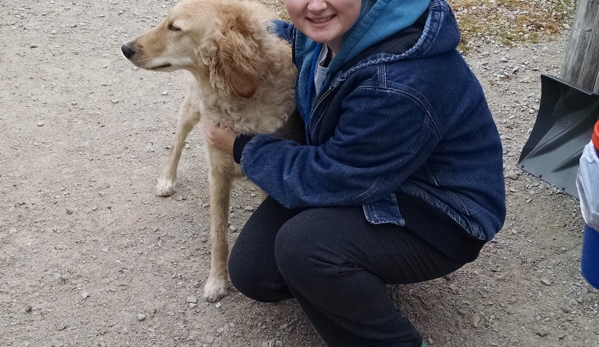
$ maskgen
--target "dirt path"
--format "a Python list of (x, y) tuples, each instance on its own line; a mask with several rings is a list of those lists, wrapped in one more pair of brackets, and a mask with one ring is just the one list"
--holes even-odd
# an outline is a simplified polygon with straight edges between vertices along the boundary
[[(181, 162), (177, 194), (167, 199), (154, 196), (154, 186), (175, 127), (177, 109), (182, 100), (181, 75), (138, 70), (121, 56), (119, 45), (159, 22), (174, 1), (36, 1), (17, 0), (0, 2), (0, 346), (284, 346), (289, 347), (324, 346), (295, 302), (271, 304), (252, 302), (231, 288), (228, 295), (216, 304), (201, 301), (201, 290), (208, 271), (209, 253), (206, 167), (199, 134), (192, 134)], [(485, 88), (504, 141), (506, 179), (508, 186), (508, 217), (504, 230), (485, 248), (480, 258), (447, 278), (416, 285), (390, 287), (390, 292), (432, 346), (599, 346), (598, 292), (585, 283), (579, 272), (582, 222), (577, 201), (518, 169), (515, 164), (535, 119), (540, 98), (540, 73), (558, 75), (568, 33), (555, 39), (508, 48), (487, 41), (471, 50), (467, 59)], [(233, 193), (231, 220), (232, 229), (239, 229), (260, 201), (258, 192), (247, 182), (239, 183)], [(230, 232), (232, 243), (238, 232)]]

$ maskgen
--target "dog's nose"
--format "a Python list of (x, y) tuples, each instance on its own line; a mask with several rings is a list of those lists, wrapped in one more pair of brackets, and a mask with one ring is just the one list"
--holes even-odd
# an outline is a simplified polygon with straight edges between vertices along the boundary
[(124, 43), (121, 48), (122, 52), (127, 59), (131, 59), (135, 54), (135, 51), (130, 43)]

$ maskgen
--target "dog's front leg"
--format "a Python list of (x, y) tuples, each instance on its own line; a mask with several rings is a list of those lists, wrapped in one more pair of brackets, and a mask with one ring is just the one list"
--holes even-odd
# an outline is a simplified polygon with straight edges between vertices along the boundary
[(188, 135), (200, 119), (200, 114), (198, 110), (190, 104), (190, 100), (191, 96), (188, 93), (179, 111), (179, 115), (177, 127), (173, 143), (172, 143), (167, 160), (164, 166), (156, 187), (156, 194), (159, 196), (169, 196), (174, 194), (177, 175), (177, 169), (180, 159), (182, 151), (185, 145), (185, 141)]
[(204, 296), (207, 301), (214, 302), (226, 295), (228, 284), (228, 264), (229, 248), (227, 238), (230, 194), (233, 177), (233, 161), (231, 157), (221, 153), (207, 145), (208, 158), (209, 162), (210, 210), (211, 232), (212, 249), (211, 254), (211, 267), (209, 276), (204, 288)]

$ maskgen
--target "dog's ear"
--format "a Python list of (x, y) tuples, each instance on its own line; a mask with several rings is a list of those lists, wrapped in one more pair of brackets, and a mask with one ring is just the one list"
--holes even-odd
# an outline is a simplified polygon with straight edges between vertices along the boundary
[(229, 90), (244, 98), (250, 98), (255, 93), (257, 89), (260, 71), (258, 71), (262, 58), (259, 52), (259, 44), (253, 39), (252, 24), (245, 14), (233, 11), (230, 12), (223, 21), (222, 36), (217, 42), (217, 51), (216, 58), (213, 62), (213, 68), (211, 72), (211, 77), (218, 80)]

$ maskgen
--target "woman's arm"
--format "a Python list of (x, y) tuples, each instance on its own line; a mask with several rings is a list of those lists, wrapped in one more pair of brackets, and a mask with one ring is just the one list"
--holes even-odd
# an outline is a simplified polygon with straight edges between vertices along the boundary
[(342, 113), (334, 133), (326, 142), (316, 146), (301, 146), (294, 142), (267, 135), (257, 135), (245, 146), (241, 160), (242, 167), (248, 178), (287, 208), (334, 205), (361, 205), (385, 199), (426, 160), (439, 141), (439, 135), (426, 109), (410, 95), (393, 90), (378, 90), (374, 88), (360, 88), (344, 98)]

